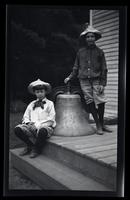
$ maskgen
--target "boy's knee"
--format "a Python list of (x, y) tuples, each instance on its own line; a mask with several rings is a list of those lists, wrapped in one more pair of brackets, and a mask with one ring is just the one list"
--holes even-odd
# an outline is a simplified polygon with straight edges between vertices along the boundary
[(18, 125), (14, 128), (15, 135), (17, 135), (17, 136), (21, 135), (22, 131), (23, 132), (21, 127)]
[(21, 124), (19, 125), (18, 125), (14, 128), (14, 132), (16, 136), (21, 136), (26, 135), (26, 133)]
[(47, 137), (48, 133), (46, 129), (42, 127), (42, 128), (39, 129), (38, 134), (39, 138), (40, 136), (43, 137)]

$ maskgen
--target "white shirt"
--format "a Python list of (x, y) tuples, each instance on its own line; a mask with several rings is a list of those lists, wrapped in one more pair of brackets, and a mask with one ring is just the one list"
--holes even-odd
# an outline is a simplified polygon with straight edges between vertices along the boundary
[(42, 107), (36, 107), (33, 111), (33, 109), (34, 104), (37, 100), (32, 101), (27, 107), (27, 108), (23, 116), (22, 124), (23, 123), (34, 122), (34, 123), (37, 129), (41, 124), (46, 123), (51, 121), (52, 123), (53, 121), (52, 126), (53, 127), (57, 126), (56, 125), (55, 117), (56, 113), (55, 112), (54, 103), (46, 98), (44, 98), (43, 101), (47, 102), (44, 105), (44, 109), (40, 108)]

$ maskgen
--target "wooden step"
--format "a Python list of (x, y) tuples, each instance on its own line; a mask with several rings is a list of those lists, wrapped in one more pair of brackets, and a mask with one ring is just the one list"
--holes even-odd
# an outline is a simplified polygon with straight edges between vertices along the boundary
[(93, 191), (111, 191), (111, 189), (107, 187), (100, 183), (99, 183), (88, 176), (85, 176), (81, 173), (64, 165), (61, 163), (44, 155), (39, 156), (34, 159), (29, 158), (29, 156), (22, 156), (24, 157), (19, 156), (19, 154), (22, 150), (22, 148), (18, 148), (16, 149), (10, 150), (11, 154), (11, 161), (14, 167), (22, 173), (28, 177), (36, 183), (42, 188), (44, 189), (61, 190), (72, 190)]
[(43, 154), (63, 164), (84, 174), (84, 175), (88, 175), (101, 183), (106, 185), (114, 190), (116, 187), (116, 165), (112, 164), (117, 162), (117, 145), (116, 147), (117, 140), (115, 136), (116, 135), (110, 135), (105, 134), (107, 135), (101, 136), (97, 135), (80, 137), (71, 138), (71, 137), (64, 138), (60, 137), (53, 137), (49, 140), (48, 145), (44, 149)]

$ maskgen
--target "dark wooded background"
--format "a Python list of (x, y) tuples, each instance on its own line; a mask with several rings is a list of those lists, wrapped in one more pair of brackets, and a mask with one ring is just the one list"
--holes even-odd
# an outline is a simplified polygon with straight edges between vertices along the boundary
[[(80, 45), (79, 35), (83, 29), (85, 23), (89, 21), (89, 11), (87, 7), (82, 7), (72, 6), (74, 7), (65, 6), (59, 7), (61, 6), (37, 6), (21, 5), (17, 6), (13, 5), (7, 7), (7, 18), (8, 16), (7, 25), (7, 42), (8, 52), (7, 56), (8, 62), (7, 66), (9, 74), (9, 80), (10, 100), (12, 101), (18, 99), (20, 99), (26, 103), (35, 97), (31, 97), (27, 90), (27, 87), (30, 82), (34, 81), (39, 78), (44, 81), (51, 83), (53, 88), (59, 86), (64, 85), (64, 78), (69, 75), (72, 69), (77, 51)], [(76, 84), (76, 81), (73, 83)]]

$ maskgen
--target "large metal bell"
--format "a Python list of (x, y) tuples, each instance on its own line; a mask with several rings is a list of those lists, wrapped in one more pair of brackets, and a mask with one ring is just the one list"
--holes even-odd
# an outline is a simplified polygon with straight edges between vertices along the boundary
[(54, 135), (61, 136), (83, 136), (90, 135), (95, 133), (95, 129), (89, 124), (88, 120), (88, 116), (86, 112), (83, 108), (81, 101), (81, 98), (79, 94), (59, 94), (58, 96), (57, 94), (56, 105), (56, 120), (57, 124), (55, 129), (54, 131)]

